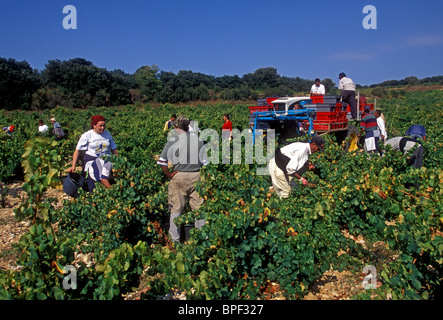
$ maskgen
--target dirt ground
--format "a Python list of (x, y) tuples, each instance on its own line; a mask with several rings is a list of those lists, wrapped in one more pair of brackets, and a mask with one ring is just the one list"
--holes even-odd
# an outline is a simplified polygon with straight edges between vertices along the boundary
[[(26, 233), (30, 225), (30, 221), (26, 220), (18, 222), (15, 217), (14, 209), (18, 208), (23, 201), (26, 200), (27, 195), (22, 189), (23, 181), (15, 181), (7, 186), (8, 190), (8, 194), (6, 197), (5, 208), (0, 206), (0, 270), (17, 269), (16, 259), (17, 261), (18, 254), (12, 245), (18, 242), (21, 236)], [(63, 191), (61, 186), (55, 189), (50, 189), (45, 193), (45, 197), (49, 197), (56, 198), (58, 201), (54, 204), (56, 209), (57, 208), (63, 205), (63, 199), (70, 199)]]
[[(0, 208), (0, 270), (17, 270), (19, 267), (16, 262), (19, 253), (14, 249), (13, 244), (18, 242), (21, 236), (26, 233), (30, 225), (30, 221), (26, 221), (18, 222), (15, 218), (14, 209), (19, 207), (21, 202), (26, 198), (26, 194), (22, 189), (23, 182), (19, 181), (15, 181), (8, 185), (9, 190), (6, 199), (6, 208)], [(364, 290), (362, 284), (364, 274), (354, 274), (348, 271), (341, 272), (334, 270), (328, 270), (308, 288), (308, 293), (302, 300), (348, 300), (354, 295)], [(272, 300), (285, 300), (277, 283), (269, 283), (265, 291), (265, 298)], [(61, 186), (55, 189), (49, 189), (44, 196), (57, 198), (56, 208), (62, 206), (64, 199), (71, 199), (63, 191)], [(133, 292), (128, 293), (124, 295), (124, 299), (129, 300), (138, 300), (146, 290), (141, 280), (140, 287)], [(161, 298), (171, 300), (185, 300), (186, 296), (183, 292), (177, 291)], [(356, 238), (356, 242), (362, 242), (364, 240)]]

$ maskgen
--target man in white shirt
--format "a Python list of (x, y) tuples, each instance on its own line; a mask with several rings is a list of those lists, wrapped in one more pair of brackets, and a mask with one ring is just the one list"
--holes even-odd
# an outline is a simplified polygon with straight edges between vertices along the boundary
[(379, 110), (375, 110), (374, 113), (374, 115), (377, 119), (377, 124), (379, 128), (381, 137), (381, 142), (382, 140), (384, 144), (385, 143), (387, 139), (387, 135), (385, 123), (384, 119), (381, 116), (381, 111)]
[(275, 155), (269, 162), (268, 166), (269, 174), (270, 172), (273, 187), (277, 195), (281, 198), (288, 198), (291, 188), (296, 186), (295, 178), (304, 185), (308, 185), (309, 184), (306, 179), (301, 176), (302, 175), (301, 170), (308, 160), (308, 156), (313, 153), (320, 151), (323, 152), (323, 150), (325, 143), (324, 139), (318, 136), (313, 136), (310, 143), (296, 142), (276, 150)]
[(320, 83), (320, 79), (316, 77), (314, 85), (312, 85), (310, 93), (312, 94), (310, 95), (325, 95), (325, 87), (324, 85)]
[(339, 74), (339, 79), (340, 79), (338, 88), (341, 92), (342, 96), (342, 101), (346, 102), (350, 105), (351, 117), (351, 121), (357, 119), (357, 105), (355, 97), (356, 93), (356, 87), (352, 79), (348, 78), (345, 73), (343, 73), (343, 72)]

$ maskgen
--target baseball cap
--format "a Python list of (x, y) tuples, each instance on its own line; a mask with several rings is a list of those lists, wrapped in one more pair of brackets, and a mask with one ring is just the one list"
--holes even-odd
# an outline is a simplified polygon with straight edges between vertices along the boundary
[(342, 71), (339, 75), (339, 79), (342, 77), (346, 77), (346, 74), (343, 72)]
[(371, 109), (369, 105), (365, 105), (364, 108), (365, 111), (371, 111)]
[(313, 138), (312, 136), (311, 143), (312, 143), (316, 144), (319, 148), (322, 153), (324, 150), (325, 142), (323, 138), (319, 136), (314, 136)]

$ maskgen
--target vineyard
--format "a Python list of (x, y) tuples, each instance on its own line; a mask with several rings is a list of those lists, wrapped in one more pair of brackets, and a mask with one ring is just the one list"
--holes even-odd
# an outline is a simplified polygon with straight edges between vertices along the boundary
[[(212, 128), (221, 131), (223, 114), (230, 113), (233, 125), (241, 131), (248, 128), (249, 114), (248, 106), (221, 104), (177, 107), (173, 105), (137, 108), (131, 105), (77, 110), (61, 107), (41, 112), (0, 112), (1, 126), (15, 124), (14, 138), (3, 134), (0, 138), (0, 179), (5, 186), (3, 197), (11, 178), (24, 179), (23, 190), (28, 196), (15, 211), (16, 220), (30, 222), (30, 227), (13, 248), (19, 256), (16, 270), (0, 270), (0, 299), (117, 300), (142, 285), (141, 299), (154, 299), (181, 290), (188, 300), (237, 300), (267, 299), (271, 283), (277, 284), (284, 299), (303, 299), (314, 282), (330, 269), (374, 276), (364, 268), (369, 266), (376, 271), (375, 285), (354, 295), (352, 299), (434, 300), (441, 297), (443, 254), (443, 129), (441, 125), (443, 93), (439, 90), (408, 93), (403, 96), (379, 101), (378, 105), (384, 112), (389, 137), (402, 135), (412, 123), (425, 125), (428, 135), (424, 144), (424, 166), (418, 170), (409, 166), (407, 157), (387, 147), (384, 157), (372, 157), (363, 152), (344, 152), (333, 135), (327, 135), (325, 152), (311, 155), (311, 160), (318, 165), (316, 171), (308, 172), (307, 180), (316, 184), (315, 188), (301, 186), (293, 189), (289, 198), (281, 199), (268, 190), (271, 185), (270, 176), (257, 174), (258, 164), (211, 163), (201, 169), (202, 180), (196, 188), (206, 202), (195, 213), (189, 210), (178, 219), (180, 223), (189, 224), (197, 218), (204, 218), (207, 224), (200, 229), (193, 228), (187, 243), (171, 244), (165, 226), (168, 216), (168, 182), (156, 160), (168, 138), (162, 127), (171, 114), (184, 115), (198, 122), (199, 129)], [(91, 115), (102, 114), (107, 120), (107, 128), (118, 146), (119, 156), (113, 156), (115, 184), (109, 189), (99, 186), (91, 193), (81, 191), (78, 198), (64, 199), (63, 206), (55, 207), (53, 198), (44, 197), (46, 191), (62, 184), (79, 136), (88, 129)], [(37, 121), (54, 115), (66, 130), (68, 137), (58, 142), (51, 136), (37, 136)], [(76, 277), (75, 287), (65, 288), (67, 276), (72, 275), (73, 265)]]

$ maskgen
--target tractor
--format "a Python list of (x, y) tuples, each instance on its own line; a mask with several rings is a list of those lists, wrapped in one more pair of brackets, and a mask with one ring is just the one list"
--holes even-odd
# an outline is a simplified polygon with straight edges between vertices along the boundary
[[(317, 135), (332, 133), (336, 135), (338, 143), (343, 144), (345, 151), (352, 151), (357, 150), (359, 145), (358, 134), (359, 129), (355, 125), (348, 123), (351, 118), (350, 106), (345, 102), (341, 101), (341, 97), (336, 95), (312, 95), (308, 96), (288, 97), (279, 97), (275, 96), (258, 100), (257, 106), (249, 106), (250, 116), (249, 125), (253, 132), (253, 141), (255, 144), (255, 136), (256, 130), (261, 130), (274, 129), (280, 140), (287, 140), (304, 134)], [(358, 110), (357, 115), (357, 121), (360, 121), (365, 105), (369, 105), (372, 112), (376, 106), (376, 103), (367, 103), (365, 97), (358, 94), (357, 101)]]

